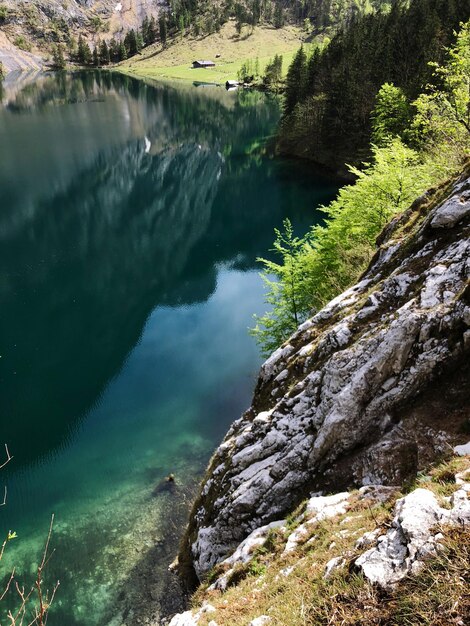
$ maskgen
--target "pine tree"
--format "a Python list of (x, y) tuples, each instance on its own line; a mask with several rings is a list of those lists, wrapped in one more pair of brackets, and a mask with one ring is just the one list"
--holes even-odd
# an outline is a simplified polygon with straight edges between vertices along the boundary
[(93, 50), (93, 64), (95, 67), (99, 67), (100, 63), (98, 51), (96, 44)]
[(167, 46), (166, 45), (167, 39), (167, 24), (166, 20), (164, 16), (159, 17), (159, 29), (160, 39), (163, 47)]
[(307, 69), (307, 85), (306, 89), (308, 94), (313, 94), (315, 90), (319, 69), (319, 63), (321, 54), (320, 49), (316, 47), (313, 52), (308, 62)]
[(139, 46), (139, 41), (136, 33), (134, 29), (131, 29), (126, 35), (124, 41), (127, 51), (129, 57), (133, 56), (140, 51)]
[(145, 45), (147, 45), (150, 43), (149, 38), (149, 27), (150, 25), (149, 18), (146, 16), (142, 22), (141, 29), (142, 38)]
[(118, 55), (118, 59), (119, 61), (123, 61), (127, 59), (128, 57), (127, 49), (123, 41), (119, 44)]
[(78, 42), (78, 49), (77, 58), (78, 62), (82, 65), (87, 65), (91, 63), (92, 59), (92, 54), (90, 48), (88, 44), (80, 34)]
[(62, 70), (66, 68), (66, 63), (64, 55), (64, 52), (62, 44), (57, 44), (59, 45), (54, 46), (52, 50), (52, 58), (54, 67), (59, 70)]
[(157, 37), (157, 26), (156, 21), (154, 16), (153, 15), (150, 19), (147, 31), (147, 45), (153, 44), (156, 41)]
[(263, 83), (270, 89), (276, 91), (282, 78), (282, 69), (283, 59), (282, 55), (278, 55), (276, 54), (273, 60), (266, 65), (265, 74), (263, 77)]
[(120, 60), (119, 57), (119, 50), (120, 46), (116, 39), (112, 38), (109, 45), (109, 50), (110, 58), (112, 62), (117, 62)]
[(285, 116), (293, 111), (297, 103), (302, 100), (306, 90), (307, 84), (307, 59), (303, 44), (296, 54), (288, 71), (286, 79), (286, 89), (284, 109)]
[(283, 27), (284, 23), (284, 17), (283, 10), (281, 5), (276, 3), (274, 11), (273, 22), (275, 28), (278, 29)]
[(100, 49), (99, 53), (100, 61), (101, 65), (109, 65), (110, 61), (111, 61), (110, 56), (110, 51), (106, 42), (107, 41), (103, 41), (100, 45)]

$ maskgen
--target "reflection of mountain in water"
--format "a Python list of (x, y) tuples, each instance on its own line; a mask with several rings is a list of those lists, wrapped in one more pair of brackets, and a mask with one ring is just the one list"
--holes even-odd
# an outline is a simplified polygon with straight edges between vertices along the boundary
[[(2, 401), (2, 433), (23, 463), (62, 443), (70, 428), (94, 404), (138, 340), (147, 317), (157, 304), (180, 304), (205, 300), (216, 285), (217, 264), (236, 261), (242, 267), (253, 267), (256, 256), (264, 254), (285, 209), (285, 184), (279, 180), (273, 163), (245, 156), (246, 148), (254, 138), (268, 134), (277, 118), (277, 108), (268, 101), (251, 106), (222, 91), (219, 99), (211, 94), (153, 86), (117, 76), (90, 73), (73, 77), (49, 77), (17, 93), (0, 115), (0, 138), (10, 149), (0, 160), (0, 260), (2, 271), (0, 286), (0, 382)], [(11, 163), (20, 174), (12, 176)]]

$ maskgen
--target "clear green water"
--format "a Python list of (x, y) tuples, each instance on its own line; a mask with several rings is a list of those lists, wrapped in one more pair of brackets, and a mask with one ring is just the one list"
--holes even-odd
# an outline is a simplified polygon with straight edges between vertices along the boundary
[[(190, 501), (208, 458), (230, 424), (248, 406), (261, 358), (247, 330), (253, 313), (264, 311), (262, 286), (255, 257), (268, 255), (274, 231), (288, 215), (300, 233), (319, 217), (314, 208), (330, 199), (337, 188), (297, 164), (270, 159), (259, 148), (273, 132), (280, 115), (277, 102), (256, 93), (227, 93), (224, 89), (147, 84), (119, 76), (88, 73), (74, 76), (48, 75), (5, 87), (0, 114), (0, 442), (7, 442), (15, 458), (1, 476), (8, 486), (8, 504), (0, 510), (0, 532), (15, 529), (19, 538), (9, 544), (2, 575), (15, 563), (21, 579), (31, 578), (51, 516), (55, 512), (54, 553), (48, 567), (49, 584), (59, 577), (61, 584), (48, 624), (52, 626), (96, 626), (146, 623), (179, 603), (175, 583), (164, 573), (173, 557)], [(157, 485), (171, 471), (178, 479), (174, 493), (160, 492)]]

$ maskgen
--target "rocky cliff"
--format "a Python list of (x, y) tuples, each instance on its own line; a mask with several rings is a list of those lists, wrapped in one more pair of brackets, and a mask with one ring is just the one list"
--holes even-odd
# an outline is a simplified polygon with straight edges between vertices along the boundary
[(121, 38), (129, 29), (140, 27), (145, 16), (157, 16), (162, 6), (168, 6), (164, 0), (37, 0), (33, 3), (29, 0), (1, 0), (0, 5), (0, 59), (6, 72), (17, 70), (34, 69), (41, 67), (53, 44), (69, 42), (71, 37), (77, 38), (81, 33), (93, 45), (100, 39), (109, 39), (112, 35)]
[(314, 491), (333, 492), (353, 486), (374, 484), (399, 485), (448, 448), (469, 438), (463, 432), (469, 426), (470, 370), (470, 168), (458, 180), (428, 192), (388, 226), (379, 238), (377, 254), (360, 282), (327, 305), (305, 324), (262, 365), (251, 408), (235, 422), (212, 458), (198, 498), (195, 503), (179, 558), (181, 570), (188, 579), (200, 580), (238, 546), (253, 531), (285, 516)]

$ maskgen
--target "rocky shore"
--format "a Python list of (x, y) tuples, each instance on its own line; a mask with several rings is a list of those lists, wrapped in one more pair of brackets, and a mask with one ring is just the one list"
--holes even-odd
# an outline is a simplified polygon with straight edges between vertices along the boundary
[[(232, 427), (213, 456), (194, 507), (179, 556), (179, 572), (191, 587), (222, 566), (223, 575), (212, 583), (212, 589), (224, 589), (234, 568), (266, 540), (268, 535), (285, 525), (285, 518), (307, 499), (308, 525), (319, 516), (336, 515), (347, 506), (349, 489), (360, 488), (382, 494), (392, 487), (396, 489), (457, 445), (465, 454), (468, 437), (470, 384), (470, 173), (468, 166), (461, 177), (420, 197), (407, 212), (389, 224), (378, 240), (378, 251), (359, 283), (338, 297), (301, 326), (262, 366), (251, 407)], [(431, 532), (438, 522), (469, 524), (468, 479), (459, 478), (463, 485), (443, 509), (433, 495), (418, 489), (397, 502), (391, 530), (362, 542), (373, 546), (357, 560), (357, 566), (369, 580), (386, 585), (412, 572), (421, 555), (432, 551), (436, 538)], [(295, 536), (286, 536), (286, 546), (295, 545)], [(175, 616), (171, 626), (195, 622), (179, 621)], [(329, 567), (338, 567), (343, 557)]]

